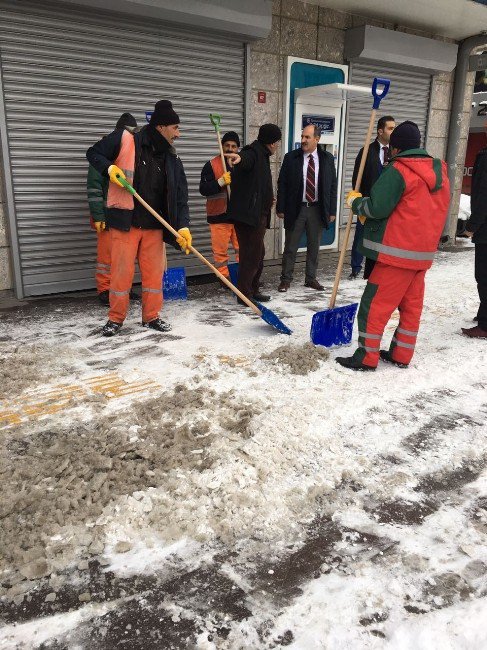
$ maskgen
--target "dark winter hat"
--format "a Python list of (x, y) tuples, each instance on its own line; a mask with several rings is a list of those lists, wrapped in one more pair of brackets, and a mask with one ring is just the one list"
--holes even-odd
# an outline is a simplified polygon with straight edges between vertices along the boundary
[(236, 143), (239, 148), (240, 146), (240, 141), (239, 137), (237, 133), (233, 131), (228, 131), (230, 132), (225, 133), (222, 138), (222, 145), (226, 142), (231, 141)]
[(419, 148), (420, 146), (421, 135), (417, 124), (411, 121), (405, 121), (397, 126), (393, 131), (390, 137), (390, 148), (396, 148), (402, 151)]
[(171, 101), (167, 100), (160, 100), (155, 104), (155, 108), (150, 119), (150, 124), (154, 127), (158, 125), (165, 126), (172, 125), (181, 123), (179, 117), (173, 109)]
[(118, 120), (116, 124), (116, 129), (121, 129), (127, 127), (137, 127), (137, 122), (133, 115), (129, 113), (123, 113)]
[(282, 135), (281, 130), (277, 125), (270, 123), (259, 126), (260, 127), (257, 140), (263, 144), (272, 144), (276, 142), (281, 140)]

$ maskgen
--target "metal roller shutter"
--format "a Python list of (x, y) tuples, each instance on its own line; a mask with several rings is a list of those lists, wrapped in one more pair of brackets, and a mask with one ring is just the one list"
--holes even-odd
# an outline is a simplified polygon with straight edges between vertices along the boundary
[[(177, 150), (185, 166), (190, 192), (190, 209), (195, 245), (207, 256), (211, 250), (203, 199), (198, 193), (199, 177), (203, 164), (217, 152), (215, 135), (208, 118), (208, 112), (220, 112), (223, 117), (222, 126), (243, 135), (245, 52), (243, 43), (217, 35), (194, 33), (153, 21), (143, 21), (85, 10), (0, 0), (1, 31), (0, 36), (3, 94), (17, 226), (18, 250), (24, 295), (35, 295), (93, 287), (96, 239), (90, 228), (86, 195), (87, 147), (114, 129), (115, 122), (122, 112), (130, 111), (141, 125), (146, 123), (145, 113), (161, 98), (171, 99), (181, 119), (182, 136), (177, 143)], [(192, 256), (183, 256), (169, 250), (169, 265), (186, 265), (190, 274), (207, 270)]]
[[(431, 85), (431, 76), (426, 73), (390, 67), (386, 67), (381, 63), (375, 66), (371, 63), (361, 63), (355, 62), (351, 64), (350, 83), (358, 85), (371, 86), (374, 77), (379, 76), (390, 79), (391, 83), (390, 90), (378, 112), (378, 118), (382, 115), (393, 115), (397, 124), (405, 120), (411, 120), (417, 123), (423, 138), (423, 144), (426, 139), (427, 119), (429, 106)], [(344, 172), (343, 197), (352, 186), (352, 177), (355, 159), (359, 150), (363, 145), (368, 126), (372, 104), (372, 98), (359, 96), (351, 101), (348, 110), (348, 123)]]

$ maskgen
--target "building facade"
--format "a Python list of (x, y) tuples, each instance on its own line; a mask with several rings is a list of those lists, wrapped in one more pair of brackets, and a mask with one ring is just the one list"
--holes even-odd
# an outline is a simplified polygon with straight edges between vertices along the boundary
[[(36, 3), (28, 1), (0, 0), (2, 31), (0, 35), (1, 86), (0, 91), (1, 184), (0, 207), (0, 290), (13, 289), (18, 298), (94, 287), (95, 239), (90, 231), (85, 186), (87, 164), (84, 154), (87, 147), (112, 129), (120, 113), (130, 111), (142, 125), (157, 99), (170, 98), (181, 117), (182, 136), (177, 147), (188, 175), (194, 243), (205, 254), (211, 254), (203, 200), (198, 193), (199, 174), (204, 162), (216, 154), (216, 140), (208, 116), (211, 111), (222, 114), (222, 128), (239, 131), (246, 143), (253, 140), (261, 123), (274, 122), (289, 130), (290, 108), (285, 95), (292, 60), (342, 66), (349, 83), (368, 85), (374, 76), (391, 77), (391, 95), (380, 110), (400, 121), (413, 118), (423, 129), (426, 147), (432, 155), (445, 157), (457, 47), (455, 39), (365, 15), (354, 14), (314, 3), (295, 0), (249, 0), (243, 10), (235, 0), (208, 0), (204, 12), (200, 2), (185, 2), (180, 9), (168, 1), (126, 0), (114, 3), (91, 0)], [(370, 101), (361, 99), (348, 104), (341, 152), (343, 167), (341, 194), (349, 188), (352, 164), (365, 133)], [(279, 261), (282, 249), (282, 228), (274, 214), (266, 239), (266, 259)], [(468, 75), (465, 99), (465, 131), (459, 144), (459, 156), (465, 155), (474, 74)], [(288, 145), (285, 140), (272, 163), (273, 177), (277, 179), (281, 158)], [(451, 209), (458, 207), (463, 165), (459, 170)], [(188, 273), (206, 272), (194, 259), (184, 259)], [(170, 254), (170, 264), (182, 264), (181, 256)]]

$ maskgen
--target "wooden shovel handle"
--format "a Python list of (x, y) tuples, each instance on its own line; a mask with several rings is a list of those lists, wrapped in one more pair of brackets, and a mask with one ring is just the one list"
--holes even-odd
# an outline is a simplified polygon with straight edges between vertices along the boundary
[[(261, 318), (262, 313), (258, 307), (248, 298), (243, 294), (222, 274), (196, 249), (192, 246), (189, 246), (189, 250), (201, 260), (205, 265), (209, 267), (216, 276), (225, 284), (249, 307)], [(178, 239), (181, 235), (164, 219), (127, 183), (124, 184), (138, 201), (168, 230)]]
[[(225, 172), (227, 168), (226, 167), (226, 160), (223, 151), (221, 137), (219, 129), (216, 129), (217, 138), (220, 152), (220, 155), (223, 167), (223, 171)], [(231, 197), (231, 190), (230, 185), (226, 185), (226, 189), (228, 196), (229, 201)]]
[[(342, 247), (340, 253), (339, 260), (336, 272), (335, 279), (329, 304), (329, 310), (334, 308), (345, 257), (347, 250), (349, 238), (353, 217), (353, 210), (350, 208)], [(359, 168), (354, 190), (359, 191), (371, 139), (377, 110), (372, 108), (370, 117), (369, 124)]]

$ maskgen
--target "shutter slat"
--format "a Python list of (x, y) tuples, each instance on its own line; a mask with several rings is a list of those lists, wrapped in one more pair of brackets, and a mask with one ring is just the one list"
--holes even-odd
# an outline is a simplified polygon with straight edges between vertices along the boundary
[[(152, 110), (157, 99), (170, 98), (181, 119), (181, 137), (176, 144), (188, 178), (190, 211), (195, 244), (204, 255), (211, 257), (210, 235), (205, 212), (205, 202), (198, 192), (200, 172), (205, 162), (217, 153), (216, 137), (208, 117), (208, 112), (221, 112), (223, 129), (235, 130), (243, 137), (245, 60), (243, 43), (210, 32), (198, 33), (151, 20), (120, 16), (75, 7), (64, 9), (49, 4), (0, 0), (0, 53), (21, 269), (25, 296), (93, 287), (96, 256), (96, 236), (90, 228), (86, 188), (87, 163), (85, 153), (88, 147), (113, 129), (121, 112), (132, 112), (140, 125), (146, 124), (145, 111)], [(207, 271), (196, 258), (179, 254), (171, 247), (168, 251), (169, 265), (186, 266), (191, 273)]]

